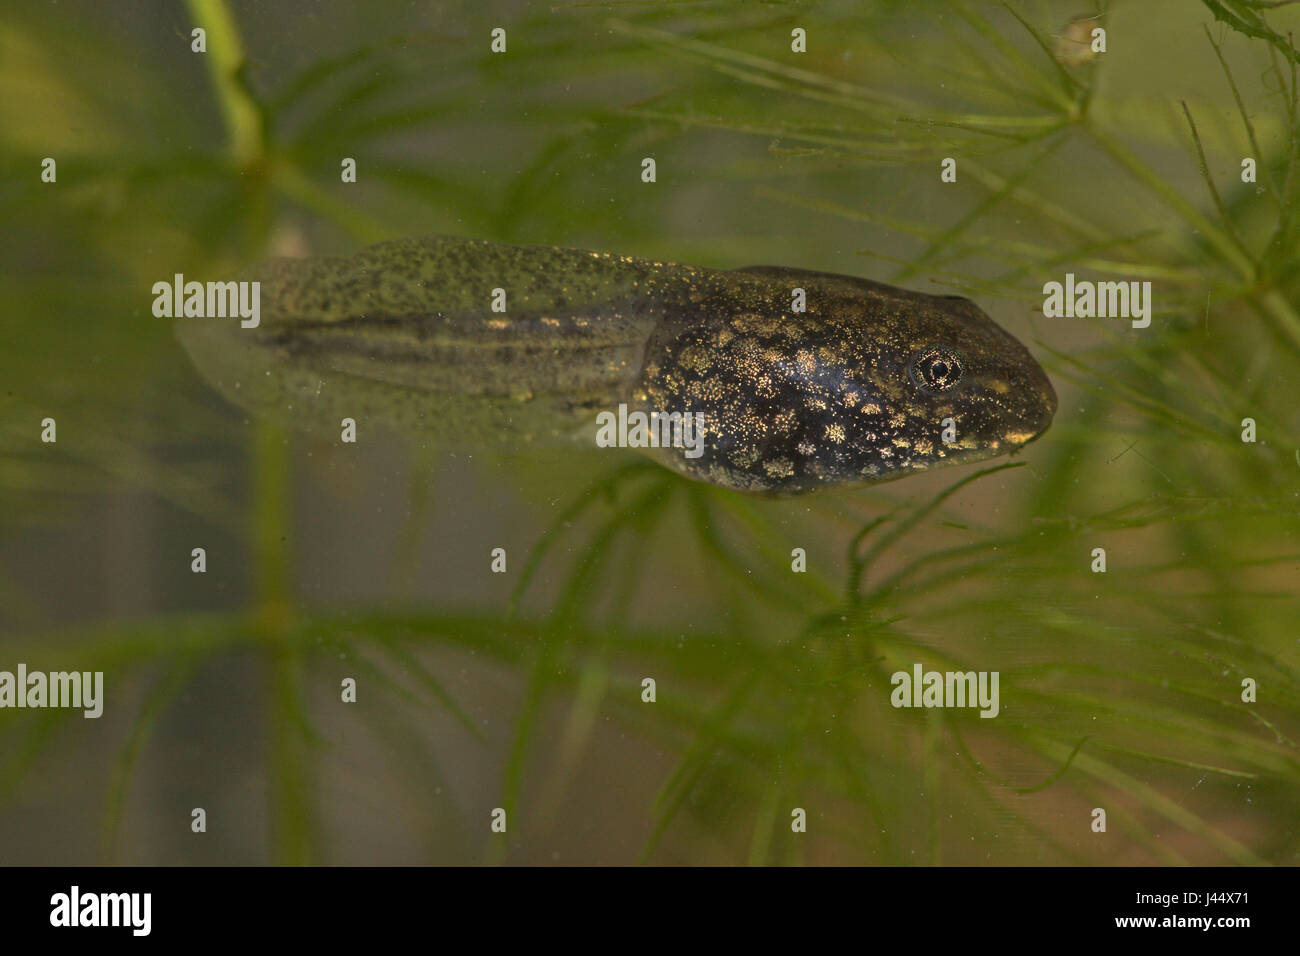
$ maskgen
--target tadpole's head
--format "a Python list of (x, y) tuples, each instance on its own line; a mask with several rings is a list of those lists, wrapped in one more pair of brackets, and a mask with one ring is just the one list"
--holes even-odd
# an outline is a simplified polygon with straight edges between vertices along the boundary
[[(831, 486), (873, 483), (948, 464), (967, 463), (1016, 451), (1048, 428), (1057, 407), (1057, 397), (1045, 373), (1023, 345), (966, 298), (913, 293), (861, 280), (797, 272), (782, 278), (779, 270), (765, 270), (764, 291), (734, 297), (756, 307), (661, 327), (649, 344), (639, 400), (646, 411), (703, 413), (706, 433), (703, 453), (692, 459), (676, 448), (658, 449), (660, 461), (693, 478), (738, 489), (776, 494), (801, 493)], [(807, 312), (763, 308), (760, 302), (792, 302), (790, 287), (805, 288)]]

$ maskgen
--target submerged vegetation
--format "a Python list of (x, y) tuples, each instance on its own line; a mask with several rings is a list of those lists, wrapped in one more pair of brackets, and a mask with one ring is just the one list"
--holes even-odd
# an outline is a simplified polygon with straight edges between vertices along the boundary
[[(907, 4), (579, 4), (507, 21), (508, 53), (488, 50), (497, 11), (348, 13), (288, 23), (223, 0), (190, 0), (167, 25), (97, 21), (99, 7), (10, 10), (0, 25), (6, 337), (0, 368), (1, 665), (105, 671), (109, 714), (93, 732), (107, 759), (81, 783), (95, 812), (96, 859), (366, 862), (408, 857), (344, 834), (372, 826), (433, 861), (600, 860), (617, 862), (1294, 863), (1299, 860), (1300, 276), (1300, 86), (1291, 7), (1241, 0), (1101, 7), (1108, 50), (1090, 58), (1061, 51), (1074, 8), (1054, 2)], [(305, 504), (318, 485), (360, 488), (364, 445), (328, 448), (244, 419), (206, 390), (149, 306), (151, 285), (176, 273), (220, 275), (270, 251), (346, 252), (386, 237), (438, 233), (595, 248), (730, 268), (760, 262), (844, 272), (974, 298), (1042, 360), (1062, 397), (1054, 426), (1017, 461), (792, 501), (760, 500), (685, 480), (636, 457), (478, 458), (416, 442), (402, 461), (405, 499), (385, 510), (351, 492)], [(0, 711), (0, 829), (30, 817), (35, 794), (62, 801), (87, 723), (62, 711)], [(189, 815), (226, 775), (201, 709), (247, 732), (267, 828), (238, 850), (188, 849)], [(105, 545), (103, 563), (148, 563), (155, 594), (123, 607), (83, 588), (51, 553), (96, 551), (89, 538), (128, 536), (142, 498), (157, 503), (146, 554)], [(1152, 325), (1040, 316), (1043, 286), (1068, 274), (1153, 283)], [(331, 576), (305, 543), (350, 509), (376, 522), (401, 514), (386, 541), (387, 579), (353, 601), (332, 598), (330, 584), (373, 559), (344, 548)], [(1001, 713), (891, 707), (891, 673), (925, 669), (1000, 672)], [(476, 482), (509, 498), (528, 535), (505, 528)], [(211, 541), (226, 570), (189, 574), (192, 542)], [(510, 541), (508, 573), (487, 585), (490, 549)], [(438, 549), (447, 599), (433, 599), (427, 550)], [(574, 818), (604, 814), (605, 847)], [(337, 702), (342, 677), (359, 681), (358, 703)], [(341, 158), (357, 159), (358, 183), (339, 184)], [(57, 185), (38, 181), (43, 158), (58, 159)], [(44, 417), (58, 420), (58, 444), (38, 442)], [(640, 182), (641, 157), (654, 155), (659, 181)], [(488, 831), (493, 807), (506, 809), (508, 834)], [(192, 27), (206, 29), (207, 54), (189, 52)], [(808, 811), (808, 833), (790, 832), (794, 807)], [(957, 158), (957, 182), (939, 181), (944, 157)], [(807, 30), (807, 54), (790, 51), (792, 29)], [(161, 788), (183, 768), (196, 784)]]

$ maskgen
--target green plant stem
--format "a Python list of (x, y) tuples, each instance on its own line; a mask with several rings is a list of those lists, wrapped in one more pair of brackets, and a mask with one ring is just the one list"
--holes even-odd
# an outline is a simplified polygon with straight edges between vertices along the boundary
[(288, 532), (288, 450), (284, 434), (278, 426), (260, 422), (255, 425), (254, 446), (254, 493), (252, 534), (255, 576), (254, 591), (258, 606), (264, 609), (287, 601), (289, 571), (286, 543)]
[(275, 863), (283, 865), (308, 865), (314, 861), (315, 817), (312, 795), (312, 770), (303, 709), (302, 658), (294, 647), (280, 646), (270, 651), (270, 755), (268, 771), (270, 796), (272, 857)]
[(1144, 163), (1117, 139), (1094, 123), (1084, 123), (1084, 127), (1095, 141), (1120, 165), (1187, 221), (1192, 228), (1203, 235), (1238, 273), (1248, 285), (1256, 280), (1256, 265), (1234, 244), (1231, 238), (1204, 216), (1176, 190)]
[(257, 423), (254, 438), (254, 492), (252, 539), (255, 605), (254, 625), (259, 642), (266, 648), (268, 658), (270, 763), (268, 772), (273, 856), (277, 863), (299, 865), (312, 862), (314, 815), (311, 794), (311, 768), (302, 695), (302, 654), (289, 640), (295, 629), (295, 613), (290, 592), (289, 515), (290, 504), (288, 447), (283, 431), (273, 424)]
[(275, 162), (272, 180), (277, 188), (287, 197), (330, 221), (363, 244), (372, 244), (392, 237), (392, 231), (377, 220), (358, 211), (339, 199), (302, 172), (292, 161)]
[[(314, 831), (308, 727), (302, 696), (302, 654), (290, 641), (296, 623), (289, 586), (288, 519), (289, 510), (288, 453), (284, 432), (273, 424), (257, 423), (253, 436), (253, 472), (252, 539), (254, 611), (252, 625), (257, 641), (267, 649), (268, 667), (271, 760), (268, 775), (273, 857), (280, 863), (303, 864), (311, 862)], [(243, 81), (244, 55), (239, 29), (224, 0), (187, 0), (193, 18), (206, 32), (209, 70), (227, 130), (232, 161), (243, 170), (265, 162), (264, 115)]]
[(1269, 290), (1260, 297), (1259, 308), (1276, 321), (1283, 331), (1289, 338), (1296, 349), (1300, 352), (1300, 317), (1290, 302), (1278, 290)]
[(207, 38), (207, 51), (205, 57), (229, 137), (231, 157), (240, 168), (245, 169), (258, 164), (264, 155), (263, 119), (261, 110), (251, 96), (243, 80), (245, 61), (239, 30), (224, 0), (187, 0), (187, 5), (196, 24), (205, 30)]

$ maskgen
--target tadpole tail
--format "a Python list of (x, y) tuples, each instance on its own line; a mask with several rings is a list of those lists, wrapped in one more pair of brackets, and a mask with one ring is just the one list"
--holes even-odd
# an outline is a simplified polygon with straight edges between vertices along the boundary
[(488, 430), (506, 438), (564, 431), (590, 409), (612, 407), (626, 398), (640, 371), (648, 336), (682, 288), (681, 274), (690, 267), (579, 250), (511, 245), (448, 236), (386, 241), (346, 258), (270, 259), (251, 268), (245, 277), (260, 282), (261, 315), (257, 329), (240, 328), (237, 322), (202, 319), (178, 320), (177, 332), (198, 367), (219, 391), (248, 411), (312, 430), (334, 430), (340, 417), (366, 415), (399, 430)]

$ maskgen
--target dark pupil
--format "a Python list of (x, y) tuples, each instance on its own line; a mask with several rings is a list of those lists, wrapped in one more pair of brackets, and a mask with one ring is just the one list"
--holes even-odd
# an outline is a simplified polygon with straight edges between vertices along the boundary
[(961, 379), (963, 372), (960, 360), (949, 351), (937, 348), (933, 348), (923, 353), (919, 358), (915, 367), (915, 374), (918, 385), (935, 390), (945, 390), (953, 386)]

